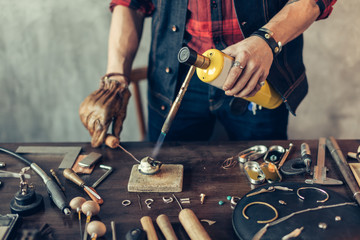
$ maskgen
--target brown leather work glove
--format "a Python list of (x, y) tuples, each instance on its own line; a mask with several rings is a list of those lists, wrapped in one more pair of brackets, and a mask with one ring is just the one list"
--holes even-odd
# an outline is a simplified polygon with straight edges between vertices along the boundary
[(99, 147), (105, 140), (110, 123), (113, 122), (112, 129), (112, 134), (117, 137), (119, 137), (122, 127), (123, 122), (126, 116), (126, 112), (128, 101), (131, 95), (126, 83), (122, 83), (118, 81), (106, 78), (101, 80), (99, 89), (90, 94), (89, 96), (84, 99), (80, 106), (79, 112), (80, 118), (85, 127), (89, 132), (92, 138), (91, 143), (92, 147)]

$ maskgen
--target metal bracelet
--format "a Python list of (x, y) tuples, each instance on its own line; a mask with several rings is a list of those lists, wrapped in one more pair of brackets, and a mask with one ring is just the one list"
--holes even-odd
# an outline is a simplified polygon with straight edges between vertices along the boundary
[(323, 203), (325, 202), (329, 199), (329, 195), (325, 190), (315, 187), (302, 187), (297, 189), (297, 195), (300, 199), (304, 200), (305, 199), (304, 197), (300, 195), (300, 190), (302, 190), (311, 189), (316, 190), (326, 195), (326, 198), (322, 200), (318, 200), (315, 202), (319, 203)]
[(269, 223), (277, 219), (278, 217), (278, 212), (275, 207), (274, 208), (271, 204), (264, 202), (252, 202), (248, 204), (243, 208), (242, 212), (242, 216), (243, 214), (244, 218), (249, 219), (249, 218), (245, 213), (246, 210), (249, 206), (257, 204), (264, 205), (270, 208), (274, 211), (275, 215), (272, 219), (268, 220), (258, 220), (257, 223), (261, 224), (265, 223)]

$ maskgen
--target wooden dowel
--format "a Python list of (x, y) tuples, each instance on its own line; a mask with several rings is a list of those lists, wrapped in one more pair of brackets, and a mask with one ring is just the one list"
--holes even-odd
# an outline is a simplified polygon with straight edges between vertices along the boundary
[(154, 227), (151, 217), (147, 216), (145, 216), (140, 219), (140, 221), (143, 229), (147, 234), (147, 239), (150, 240), (158, 240), (158, 239), (155, 228)]
[(180, 223), (181, 223), (191, 240), (210, 240), (211, 238), (203, 227), (201, 223), (196, 216), (194, 212), (190, 209), (184, 209), (180, 211), (179, 216)]
[(168, 217), (164, 214), (162, 214), (157, 217), (156, 221), (166, 240), (178, 240), (178, 239), (173, 229)]

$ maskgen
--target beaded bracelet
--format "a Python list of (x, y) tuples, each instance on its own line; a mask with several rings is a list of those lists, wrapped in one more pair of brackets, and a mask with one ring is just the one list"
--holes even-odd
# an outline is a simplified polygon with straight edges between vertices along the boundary
[(280, 53), (282, 49), (282, 45), (281, 42), (276, 42), (274, 38), (271, 36), (273, 36), (273, 32), (266, 28), (260, 28), (250, 35), (253, 36), (257, 36), (261, 38), (268, 44), (272, 51), (274, 55), (275, 56), (276, 56)]

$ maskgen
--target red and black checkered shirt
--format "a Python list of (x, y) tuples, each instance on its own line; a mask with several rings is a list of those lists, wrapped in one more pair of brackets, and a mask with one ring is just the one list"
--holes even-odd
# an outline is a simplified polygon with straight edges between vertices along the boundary
[[(232, 0), (211, 0), (210, 2), (205, 0), (188, 0), (188, 7), (189, 17), (187, 20), (185, 38), (187, 45), (196, 51), (200, 53), (212, 48), (222, 49), (229, 45), (234, 44), (244, 39), (244, 37), (240, 29), (236, 15), (234, 5)], [(140, 1), (132, 0), (112, 0), (110, 7), (111, 11), (115, 5), (123, 5), (143, 12), (146, 16), (150, 16), (155, 7), (150, 0), (144, 0)], [(315, 0), (318, 4), (322, 13), (317, 19), (323, 19), (330, 15), (332, 8), (336, 1), (337, 0)]]

